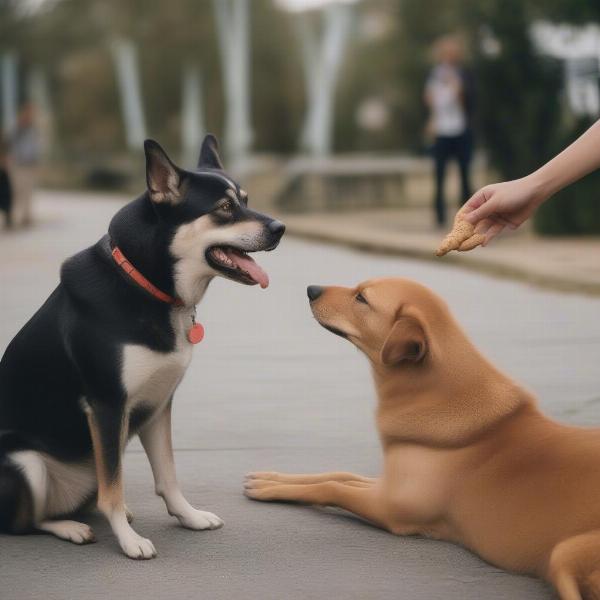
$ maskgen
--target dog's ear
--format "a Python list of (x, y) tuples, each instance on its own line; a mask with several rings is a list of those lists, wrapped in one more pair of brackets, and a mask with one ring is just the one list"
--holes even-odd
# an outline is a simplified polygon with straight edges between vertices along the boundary
[(223, 165), (218, 152), (218, 143), (216, 137), (211, 134), (207, 134), (204, 139), (201, 148), (198, 163), (198, 168), (211, 168), (223, 170)]
[(422, 360), (426, 354), (428, 349), (426, 336), (423, 328), (417, 319), (409, 316), (401, 316), (394, 324), (383, 345), (380, 356), (382, 364), (389, 366), (396, 365), (404, 361), (416, 363)]
[(144, 148), (146, 159), (146, 178), (148, 190), (151, 200), (159, 204), (177, 204), (181, 199), (181, 171), (174, 165), (160, 145), (154, 140), (149, 139), (144, 142)]

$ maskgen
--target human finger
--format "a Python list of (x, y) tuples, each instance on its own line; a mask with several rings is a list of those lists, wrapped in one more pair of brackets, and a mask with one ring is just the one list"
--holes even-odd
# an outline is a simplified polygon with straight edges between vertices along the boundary
[(482, 219), (487, 217), (494, 212), (494, 207), (491, 201), (492, 197), (490, 191), (485, 188), (476, 193), (465, 205), (465, 210), (462, 218), (474, 225)]
[(502, 223), (495, 223), (489, 228), (485, 234), (485, 238), (482, 245), (487, 246), (492, 239), (502, 232), (506, 225)]

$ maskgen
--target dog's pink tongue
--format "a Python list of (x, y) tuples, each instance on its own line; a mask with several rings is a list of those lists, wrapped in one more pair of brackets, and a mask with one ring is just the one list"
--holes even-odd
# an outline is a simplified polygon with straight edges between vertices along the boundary
[(227, 253), (228, 257), (241, 269), (245, 272), (264, 289), (268, 287), (269, 283), (269, 279), (268, 275), (249, 255), (243, 254), (239, 254), (236, 252), (229, 250)]

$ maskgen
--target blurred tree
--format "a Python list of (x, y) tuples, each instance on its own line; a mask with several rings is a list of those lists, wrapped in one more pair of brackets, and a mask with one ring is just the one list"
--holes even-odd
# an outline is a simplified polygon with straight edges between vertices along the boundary
[[(558, 22), (587, 23), (600, 20), (600, 4), (583, 0), (527, 0), (505, 0), (501, 2), (489, 1), (476, 4), (480, 12), (472, 11), (471, 16), (487, 25), (484, 30), (474, 28), (477, 49), (476, 70), (480, 85), (480, 123), (491, 165), (496, 168), (501, 179), (510, 179), (522, 176), (536, 169), (570, 143), (592, 123), (589, 119), (575, 119), (563, 103), (564, 66), (556, 60), (540, 56), (532, 45), (528, 29), (535, 18), (542, 18)], [(600, 233), (600, 173), (596, 173), (564, 190), (542, 206), (535, 216), (534, 227), (540, 234), (555, 235)], [(486, 52), (486, 37), (498, 51)]]
[(562, 71), (558, 62), (538, 54), (530, 37), (531, 12), (524, 0), (505, 0), (475, 2), (469, 16), (469, 20), (475, 53), (474, 69), (478, 92), (477, 110), (479, 127), (486, 146), (490, 162), (502, 179), (511, 179), (525, 175), (538, 167), (555, 153), (559, 137), (562, 113), (560, 99), (562, 84)]
[[(172, 0), (168, 3), (156, 0), (47, 0), (37, 12), (25, 14), (18, 10), (19, 0), (0, 0), (0, 51), (14, 47), (19, 53), (20, 78), (25, 78), (32, 66), (41, 67), (48, 77), (51, 100), (57, 111), (56, 121), (57, 137), (61, 141), (63, 158), (78, 160), (85, 156), (90, 162), (117, 154), (126, 149), (115, 69), (110, 52), (111, 41), (121, 38), (127, 39), (136, 45), (140, 66), (141, 94), (145, 111), (148, 134), (161, 140), (175, 157), (181, 146), (181, 124), (183, 80), (191, 62), (196, 64), (202, 81), (202, 98), (207, 129), (223, 137), (223, 80), (214, 23), (213, 4), (210, 0)], [(257, 122), (255, 149), (281, 152), (294, 152), (303, 109), (302, 80), (297, 48), (288, 13), (274, 7), (272, 0), (252, 0), (251, 59), (252, 120)]]
[[(426, 119), (426, 111), (423, 101), (423, 88), (430, 65), (430, 49), (436, 38), (450, 31), (463, 31), (465, 22), (461, 0), (369, 0), (358, 5), (359, 13), (358, 31), (342, 78), (340, 96), (344, 101), (338, 114), (337, 131), (340, 148), (356, 150), (395, 150), (402, 149), (421, 153), (424, 148), (423, 132)], [(369, 104), (382, 107), (379, 123), (368, 129), (361, 122), (359, 109)]]
[(595, 0), (527, 0), (534, 12), (534, 17), (544, 19), (559, 23), (564, 22), (575, 24), (587, 24), (591, 22), (600, 22), (600, 3)]
[[(578, 182), (567, 187), (542, 205), (535, 215), (534, 222), (534, 227), (537, 232), (546, 235), (600, 235), (600, 171), (596, 171)], [(559, 149), (564, 148), (585, 131), (593, 123), (590, 119), (585, 118), (577, 120), (571, 127), (566, 128), (559, 145)]]
[[(556, 64), (539, 56), (529, 41), (528, 27), (535, 18), (577, 23), (600, 22), (600, 3), (594, 0), (365, 0), (354, 5), (359, 17), (341, 69), (337, 93), (333, 147), (337, 151), (420, 151), (423, 146), (422, 132), (426, 117), (421, 95), (429, 64), (429, 50), (436, 37), (449, 31), (461, 31), (471, 42), (472, 62), (479, 85), (478, 146), (487, 148), (491, 163), (502, 177), (517, 176), (538, 165), (577, 129), (560, 103), (560, 72)], [(175, 156), (182, 145), (182, 96), (184, 74), (192, 63), (201, 81), (206, 128), (223, 137), (223, 82), (211, 0), (47, 0), (34, 12), (25, 10), (22, 0), (0, 0), (0, 53), (12, 48), (18, 53), (21, 96), (31, 73), (42, 72), (48, 81), (49, 98), (56, 111), (56, 137), (61, 143), (61, 157), (70, 163), (109, 160), (127, 155), (115, 71), (110, 52), (110, 41), (120, 37), (132, 40), (138, 51), (142, 97), (148, 134), (159, 139)], [(293, 27), (297, 15), (282, 10), (271, 0), (251, 0), (252, 9), (250, 39), (252, 125), (255, 133), (254, 151), (295, 152), (306, 106), (300, 47)]]
[[(595, 172), (557, 194), (542, 206), (536, 214), (534, 221), (535, 228), (540, 234), (552, 235), (577, 234), (581, 235), (600, 234), (600, 172)], [(600, 2), (587, 0), (531, 0), (538, 17), (560, 22), (584, 25), (591, 23), (600, 24)], [(560, 143), (560, 149), (566, 146), (592, 124), (593, 120), (583, 118), (567, 124)]]
[(272, 0), (252, 0), (251, 57), (252, 83), (252, 115), (255, 131), (254, 149), (260, 152), (290, 153), (297, 151), (297, 138), (305, 108), (303, 80), (299, 46), (293, 28), (294, 16), (277, 8)]
[[(400, 122), (403, 111), (402, 99), (407, 83), (401, 75), (402, 55), (401, 48), (402, 40), (399, 9), (400, 3), (396, 0), (372, 0), (356, 6), (357, 15), (354, 35), (347, 51), (347, 56), (343, 64), (338, 88), (335, 130), (335, 147), (347, 151), (392, 151), (406, 144), (405, 132), (401, 129)], [(379, 106), (380, 119), (369, 127), (360, 116), (369, 106)]]

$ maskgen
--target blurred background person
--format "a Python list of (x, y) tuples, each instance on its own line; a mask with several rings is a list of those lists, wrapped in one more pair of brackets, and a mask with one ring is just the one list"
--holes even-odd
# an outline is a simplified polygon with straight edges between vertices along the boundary
[(435, 192), (434, 201), (436, 224), (440, 227), (445, 226), (447, 210), (444, 189), (448, 160), (455, 159), (459, 167), (461, 186), (461, 206), (470, 196), (470, 165), (473, 148), (471, 121), (474, 105), (472, 77), (464, 66), (464, 49), (461, 39), (455, 35), (447, 35), (438, 39), (433, 47), (434, 64), (426, 81), (424, 99), (430, 113), (429, 121), (427, 127), (428, 133), (433, 139), (432, 151), (434, 160)]
[(4, 139), (0, 135), (0, 210), (4, 215), (4, 221), (7, 227), (11, 227), (12, 207), (12, 190), (8, 170), (8, 158), (7, 145)]
[(10, 139), (10, 149), (11, 165), (10, 174), (13, 192), (12, 222), (17, 226), (26, 226), (31, 224), (33, 218), (32, 211), (33, 195), (36, 187), (41, 151), (40, 136), (35, 121), (35, 106), (31, 103), (25, 103), (19, 110), (16, 127)]

